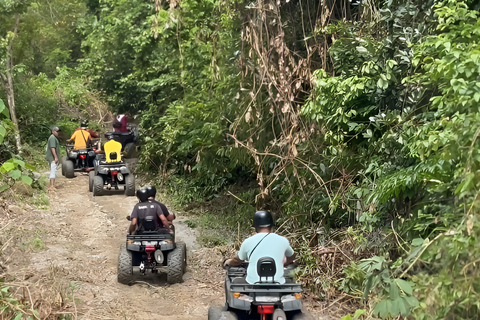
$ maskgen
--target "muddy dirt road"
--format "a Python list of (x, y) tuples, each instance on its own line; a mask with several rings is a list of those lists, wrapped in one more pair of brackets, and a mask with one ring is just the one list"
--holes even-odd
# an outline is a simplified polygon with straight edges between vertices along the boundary
[[(62, 285), (55, 303), (61, 306), (68, 319), (141, 319), (190, 320), (207, 319), (208, 308), (213, 305), (222, 305), (224, 297), (223, 288), (224, 271), (219, 267), (226, 250), (221, 248), (201, 248), (196, 241), (196, 230), (189, 228), (185, 222), (187, 219), (182, 213), (170, 208), (177, 216), (175, 222), (178, 240), (184, 241), (187, 246), (187, 269), (183, 283), (169, 285), (166, 281), (166, 274), (139, 276), (135, 278), (136, 282), (130, 286), (117, 283), (117, 259), (120, 245), (124, 242), (127, 228), (130, 222), (125, 219), (137, 201), (136, 197), (127, 197), (120, 193), (95, 197), (88, 190), (88, 178), (86, 174), (77, 173), (74, 179), (66, 179), (59, 174), (57, 180), (57, 190), (49, 193), (50, 205), (48, 210), (35, 210), (35, 219), (41, 226), (45, 248), (30, 255), (30, 274), (22, 277), (34, 282), (36, 277), (41, 278), (37, 283), (47, 283), (51, 286)], [(53, 309), (51, 319), (59, 317)], [(49, 310), (43, 310), (42, 314), (48, 314)], [(317, 315), (316, 319), (324, 318)], [(142, 186), (137, 184), (137, 189)]]

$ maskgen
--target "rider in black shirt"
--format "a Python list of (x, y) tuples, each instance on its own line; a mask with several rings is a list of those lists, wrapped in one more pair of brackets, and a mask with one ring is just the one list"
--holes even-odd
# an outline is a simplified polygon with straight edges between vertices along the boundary
[(137, 191), (137, 196), (140, 202), (136, 204), (130, 216), (131, 220), (131, 224), (129, 228), (129, 233), (132, 234), (143, 231), (152, 231), (157, 230), (162, 227), (169, 227), (169, 222), (165, 216), (159, 204), (148, 200), (148, 194), (145, 189), (141, 189)]

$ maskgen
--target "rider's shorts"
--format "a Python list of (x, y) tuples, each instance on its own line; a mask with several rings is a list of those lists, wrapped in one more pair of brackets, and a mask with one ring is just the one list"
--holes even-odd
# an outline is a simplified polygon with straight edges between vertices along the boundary
[(57, 163), (56, 165), (55, 161), (51, 161), (50, 164), (50, 173), (49, 178), (52, 179), (56, 178)]

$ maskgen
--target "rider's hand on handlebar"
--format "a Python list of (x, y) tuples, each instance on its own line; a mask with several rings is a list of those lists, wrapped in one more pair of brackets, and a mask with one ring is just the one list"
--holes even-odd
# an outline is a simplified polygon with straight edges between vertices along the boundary
[(229, 269), (231, 266), (232, 259), (225, 259), (223, 263), (223, 269)]

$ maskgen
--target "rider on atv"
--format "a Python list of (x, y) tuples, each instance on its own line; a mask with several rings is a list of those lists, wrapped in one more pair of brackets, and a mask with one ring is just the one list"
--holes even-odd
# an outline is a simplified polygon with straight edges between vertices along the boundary
[(150, 186), (146, 188), (148, 195), (148, 197), (149, 201), (157, 203), (161, 208), (165, 216), (171, 225), (173, 225), (173, 221), (176, 217), (174, 213), (170, 213), (164, 204), (156, 200), (155, 201), (156, 193), (156, 188), (154, 186)]
[(245, 260), (249, 261), (247, 271), (246, 282), (253, 284), (261, 280), (259, 277), (256, 269), (258, 260), (265, 257), (270, 257), (274, 259), (276, 267), (276, 272), (274, 276), (274, 282), (282, 284), (285, 283), (284, 271), (284, 267), (294, 262), (294, 252), (289, 243), (288, 239), (282, 236), (272, 233), (273, 222), (273, 218), (270, 212), (266, 211), (257, 211), (254, 216), (253, 221), (253, 225), (257, 233), (254, 235), (244, 240), (236, 257), (232, 259), (227, 259), (224, 263), (225, 267), (237, 266), (241, 265)]
[(85, 149), (90, 146), (92, 142), (91, 135), (87, 130), (87, 124), (83, 121), (80, 125), (80, 129), (77, 128), (72, 135), (69, 140), (66, 141), (70, 142), (73, 141), (74, 145), (73, 150)]
[(129, 227), (129, 234), (135, 234), (139, 232), (146, 230), (157, 230), (160, 228), (169, 226), (169, 222), (163, 213), (162, 210), (158, 204), (148, 200), (148, 194), (146, 189), (141, 189), (137, 191), (137, 195), (139, 202), (134, 207), (132, 212), (130, 216), (131, 221), (131, 225)]

